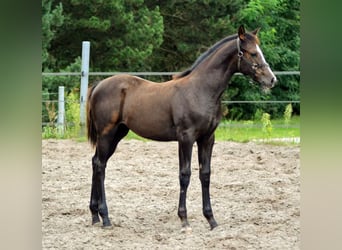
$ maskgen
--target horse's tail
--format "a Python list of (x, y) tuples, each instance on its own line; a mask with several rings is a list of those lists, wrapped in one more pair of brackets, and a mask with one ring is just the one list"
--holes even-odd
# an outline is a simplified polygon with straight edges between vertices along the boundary
[(91, 145), (95, 146), (97, 142), (97, 132), (96, 128), (94, 124), (92, 112), (91, 101), (92, 94), (97, 84), (94, 85), (88, 89), (87, 102), (86, 108), (87, 118), (87, 134), (88, 140), (91, 144)]

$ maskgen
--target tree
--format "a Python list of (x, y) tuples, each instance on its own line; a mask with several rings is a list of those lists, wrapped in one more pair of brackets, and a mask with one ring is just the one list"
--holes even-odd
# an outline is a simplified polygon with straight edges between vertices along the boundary
[[(217, 41), (226, 36), (235, 33), (238, 27), (242, 24), (250, 31), (260, 26), (259, 36), (262, 43), (261, 46), (266, 58), (273, 70), (279, 71), (286, 70), (299, 70), (299, 0), (211, 0), (181, 1), (177, 0), (157, 1), (147, 0), (146, 4), (152, 8), (158, 4), (160, 11), (164, 18), (164, 32), (162, 45), (157, 49), (149, 61), (154, 71), (180, 71), (190, 67), (197, 57)], [(233, 100), (299, 100), (299, 78), (290, 76), (281, 77), (278, 86), (269, 94), (261, 93), (256, 84), (250, 84), (251, 80), (244, 77), (234, 77), (228, 89), (225, 93), (224, 99)], [(258, 111), (264, 110), (274, 117), (281, 116), (286, 104), (235, 104), (229, 106), (228, 119), (252, 119)], [(299, 114), (299, 104), (293, 106), (295, 113)]]
[(180, 71), (191, 66), (198, 56), (209, 48), (213, 44), (222, 38), (236, 32), (236, 28), (232, 23), (239, 8), (241, 0), (208, 0), (186, 1), (175, 0), (161, 1), (155, 1), (147, 0), (146, 4), (151, 7), (158, 5), (161, 13), (164, 19), (164, 27), (163, 42), (150, 59), (150, 63), (154, 71)]
[[(281, 0), (251, 0), (245, 2), (237, 13), (236, 24), (243, 23), (250, 29), (261, 27), (259, 34), (261, 42), (261, 46), (267, 60), (274, 71), (299, 70), (299, 63), (300, 58), (299, 54), (300, 40), (299, 34), (300, 22), (300, 12), (299, 8), (300, 4), (300, 0), (291, 0), (287, 1)], [(251, 86), (250, 81), (238, 76), (232, 83), (225, 95), (231, 100), (299, 100), (299, 76), (277, 76), (279, 81), (276, 87), (267, 95), (258, 91), (256, 86)], [(273, 118), (280, 117), (285, 108), (286, 104), (235, 104), (231, 111), (232, 118), (250, 119), (261, 110), (266, 111), (271, 114)], [(299, 104), (293, 104), (293, 110), (295, 114), (300, 114)]]
[(42, 65), (43, 71), (48, 68), (52, 59), (49, 54), (50, 45), (51, 41), (55, 38), (56, 31), (58, 27), (62, 25), (64, 20), (62, 3), (57, 4), (54, 9), (51, 8), (52, 0), (42, 0)]
[[(299, 62), (300, 58), (299, 54), (300, 42), (299, 31), (300, 17), (300, 0), (283, 1), (285, 0), (250, 0), (243, 6), (237, 14), (237, 21), (241, 23), (245, 23), (247, 27), (255, 28), (256, 27), (261, 27), (259, 36), (262, 43), (261, 46), (265, 55), (272, 69), (278, 71), (295, 70), (299, 70)], [(245, 80), (240, 80), (232, 84), (231, 88), (239, 88), (239, 94), (229, 97), (233, 100), (299, 100), (299, 76), (278, 76), (278, 85), (267, 95), (261, 93), (250, 87), (250, 84)], [(271, 114), (273, 118), (280, 117), (285, 108), (286, 104), (275, 104), (271, 106), (266, 104), (236, 104), (235, 109), (243, 110), (242, 118), (246, 119), (252, 117), (257, 111), (261, 109)], [(295, 114), (300, 114), (299, 104), (293, 104), (293, 110)]]
[[(300, 44), (299, 29), (300, 14), (299, 10), (300, 0), (189, 0), (185, 1), (177, 0), (154, 1), (150, 0), (81, 0), (62, 1), (43, 0), (43, 44), (42, 54), (44, 71), (80, 71), (80, 64), (81, 44), (83, 40), (91, 41), (90, 71), (180, 71), (190, 67), (197, 58), (213, 44), (224, 37), (237, 32), (237, 28), (243, 23), (248, 31), (260, 27), (259, 35), (262, 49), (269, 64), (274, 71), (293, 70), (299, 70), (299, 48)], [(232, 79), (228, 89), (224, 94), (224, 99), (233, 100), (299, 100), (299, 76), (278, 76), (279, 82), (270, 94), (261, 93), (258, 87), (245, 77), (237, 76)], [(286, 104), (235, 104), (229, 106), (228, 119), (251, 119), (262, 111), (269, 113), (274, 118), (282, 115)], [(69, 77), (59, 78), (43, 78), (43, 89), (49, 92), (55, 92), (60, 84), (65, 85), (68, 91), (79, 86), (79, 79)], [(293, 104), (293, 114), (299, 114), (299, 104)]]
[(143, 0), (128, 1), (120, 0), (112, 0), (108, 1), (98, 0), (71, 0), (73, 1), (62, 0), (65, 17), (64, 23), (58, 31), (55, 38), (52, 42), (50, 52), (57, 59), (54, 68), (59, 69), (64, 68), (72, 62), (77, 57), (81, 54), (81, 45), (82, 41), (86, 40), (91, 42), (90, 66), (93, 71), (126, 71), (131, 70), (136, 71), (149, 69), (145, 64), (146, 58), (150, 56), (155, 48), (162, 43), (163, 19), (159, 12), (158, 5), (151, 9), (146, 7)]
[[(120, 0), (105, 1), (101, 0), (63, 0), (59, 1), (43, 0), (42, 5), (42, 12), (43, 40), (42, 49), (43, 71), (53, 71), (80, 72), (81, 58), (81, 45), (83, 40), (91, 41), (90, 71), (134, 71), (151, 70), (145, 62), (152, 53), (154, 49), (162, 43), (163, 19), (156, 5), (152, 10), (146, 7), (143, 0), (128, 1)], [(79, 77), (67, 76), (61, 77), (44, 77), (42, 87), (45, 99), (56, 99), (55, 95), (58, 91), (58, 86), (64, 85), (67, 94), (79, 88)], [(42, 112), (46, 114), (46, 108), (43, 104)]]

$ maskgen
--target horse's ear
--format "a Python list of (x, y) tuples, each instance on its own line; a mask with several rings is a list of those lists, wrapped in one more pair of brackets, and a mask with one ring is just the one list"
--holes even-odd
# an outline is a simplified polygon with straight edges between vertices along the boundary
[(260, 27), (257, 28), (253, 31), (251, 32), (255, 35), (257, 35), (259, 33), (260, 29)]
[(240, 39), (240, 40), (244, 40), (245, 38), (245, 29), (243, 25), (240, 25), (239, 29), (238, 30), (238, 35)]

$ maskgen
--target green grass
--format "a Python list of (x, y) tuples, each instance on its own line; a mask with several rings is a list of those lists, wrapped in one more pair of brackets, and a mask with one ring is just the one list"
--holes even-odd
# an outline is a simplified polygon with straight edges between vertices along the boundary
[(263, 125), (261, 121), (224, 121), (220, 124), (215, 133), (216, 140), (222, 141), (226, 141), (247, 142), (253, 140), (266, 140), (273, 141), (270, 139), (279, 138), (289, 138), (300, 137), (300, 122), (299, 117), (292, 117), (289, 123), (285, 125), (284, 121), (283, 119), (275, 120), (271, 120), (272, 126), (272, 130), (270, 133), (266, 133), (263, 129)]
[[(284, 119), (275, 120), (271, 120), (272, 126), (272, 132), (268, 134), (263, 131), (263, 125), (261, 121), (222, 121), (217, 129), (215, 133), (215, 138), (219, 141), (226, 141), (247, 142), (253, 140), (261, 140), (270, 141), (267, 143), (276, 144), (280, 144), (282, 145), (287, 143), (276, 142), (272, 141), (272, 138), (289, 138), (300, 137), (300, 117), (292, 117), (288, 124), (285, 124)], [(147, 139), (141, 137), (130, 131), (124, 139), (134, 139), (147, 141)]]
[(150, 139), (148, 139), (141, 137), (130, 130), (126, 137), (124, 139), (132, 140), (130, 139), (132, 139), (144, 141), (148, 141)]
[[(217, 141), (225, 141), (246, 142), (254, 140), (261, 140), (270, 144), (283, 145), (293, 144), (295, 143), (290, 143), (275, 141), (271, 139), (278, 138), (289, 138), (300, 137), (300, 117), (296, 116), (297, 117), (292, 117), (288, 124), (285, 124), (284, 119), (271, 120), (272, 127), (271, 132), (267, 133), (263, 128), (263, 123), (260, 121), (222, 121), (217, 129), (215, 133), (215, 137)], [(124, 138), (129, 140), (132, 139), (140, 140), (144, 141), (148, 141), (148, 139), (143, 138), (131, 131), (129, 131), (128, 135)], [(87, 140), (85, 136), (80, 136), (74, 139), (80, 142)]]

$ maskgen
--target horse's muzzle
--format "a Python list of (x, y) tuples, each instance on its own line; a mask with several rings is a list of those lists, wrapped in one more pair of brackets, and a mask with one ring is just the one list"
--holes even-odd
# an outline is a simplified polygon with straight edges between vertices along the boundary
[(273, 88), (277, 82), (278, 81), (276, 77), (274, 76), (271, 80), (270, 88)]

